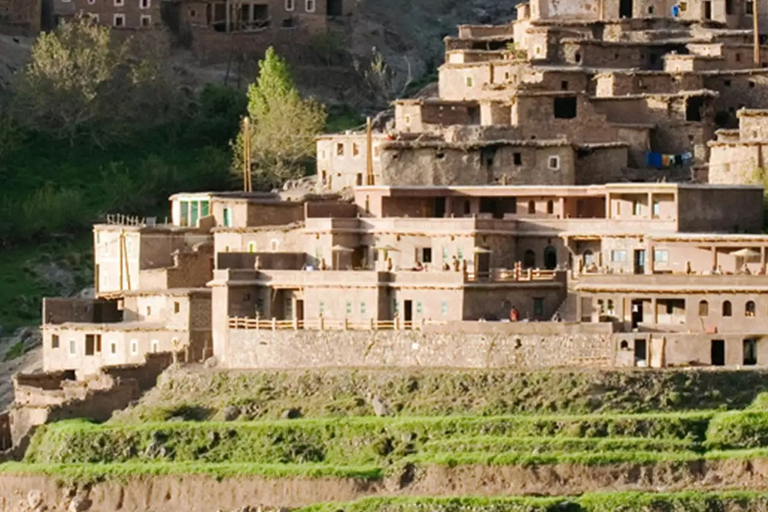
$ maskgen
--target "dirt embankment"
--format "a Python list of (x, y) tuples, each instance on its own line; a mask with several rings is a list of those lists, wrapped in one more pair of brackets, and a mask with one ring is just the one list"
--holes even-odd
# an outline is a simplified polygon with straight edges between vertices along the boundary
[(596, 491), (704, 491), (737, 490), (768, 491), (768, 458), (748, 461), (717, 461), (647, 465), (629, 464), (595, 467), (570, 465), (515, 467), (486, 466), (444, 467), (433, 466), (394, 476), (378, 483), (343, 479), (284, 478), (274, 479), (251, 477), (217, 479), (209, 476), (150, 476), (109, 480), (87, 485), (66, 484), (53, 477), (34, 475), (3, 475), (0, 479), (0, 512), (29, 512), (33, 510), (96, 512), (212, 512), (218, 510), (235, 510), (246, 506), (297, 507), (324, 502), (349, 502), (368, 496), (455, 496), (572, 495)]

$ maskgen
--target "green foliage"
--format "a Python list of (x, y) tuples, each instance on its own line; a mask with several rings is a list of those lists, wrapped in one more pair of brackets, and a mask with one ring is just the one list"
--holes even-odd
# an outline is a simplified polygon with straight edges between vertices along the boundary
[(707, 433), (707, 447), (715, 449), (743, 449), (768, 447), (768, 412), (762, 411), (735, 411), (716, 415), (710, 423)]
[[(694, 459), (699, 456), (679, 445), (676, 450), (658, 451), (663, 443), (653, 444), (651, 440), (702, 440), (710, 413), (688, 413), (666, 415), (541, 416), (524, 416), (485, 418), (469, 417), (439, 417), (394, 419), (369, 417), (334, 420), (288, 420), (220, 423), (202, 422), (174, 422), (125, 425), (84, 426), (80, 424), (58, 423), (38, 430), (26, 456), (28, 462), (51, 463), (128, 462), (138, 458), (185, 462), (201, 461), (216, 462), (323, 463), (339, 465), (383, 464), (394, 458), (413, 456), (415, 461), (447, 464), (454, 460), (516, 464), (531, 461), (579, 460), (592, 463), (664, 459)], [(531, 454), (531, 446), (546, 445), (550, 437), (568, 438), (578, 432), (585, 438), (616, 438), (618, 442), (601, 444), (598, 440), (564, 443), (545, 453)], [(459, 438), (470, 439), (465, 446), (442, 447), (441, 443)], [(488, 436), (510, 438), (498, 447), (488, 442)], [(646, 437), (646, 444), (633, 440), (621, 442), (623, 437)], [(536, 439), (516, 442), (514, 436), (528, 436)], [(568, 448), (577, 448), (573, 453), (568, 453)], [(472, 443), (476, 437), (481, 445)]]
[(365, 416), (374, 413), (366, 396), (375, 394), (387, 401), (392, 411), (402, 416), (457, 415), (497, 416), (519, 414), (581, 414), (615, 412), (683, 411), (693, 409), (742, 408), (748, 406), (758, 393), (768, 388), (767, 373), (762, 371), (641, 371), (637, 372), (605, 371), (598, 374), (588, 371), (547, 371), (526, 373), (503, 371), (376, 371), (273, 372), (239, 373), (222, 371), (205, 374), (177, 373), (172, 380), (161, 383), (135, 407), (120, 414), (119, 421), (132, 422), (163, 420), (154, 409), (192, 403), (214, 410), (214, 418), (223, 419), (226, 407), (242, 402), (256, 405), (254, 418), (279, 418), (283, 411), (300, 403), (304, 416), (323, 417)]
[(4, 356), (3, 361), (6, 362), (14, 360), (19, 358), (23, 356), (25, 352), (24, 347), (24, 342), (20, 341), (9, 347)]
[(339, 133), (347, 130), (358, 129), (364, 126), (366, 121), (365, 117), (347, 106), (333, 106), (329, 108), (329, 113), (325, 129), (326, 133)]
[[(316, 136), (321, 134), (326, 122), (327, 114), (324, 106), (312, 99), (302, 98), (293, 81), (286, 61), (277, 55), (273, 48), (269, 48), (259, 66), (259, 76), (256, 83), (248, 87), (248, 114), (250, 119), (251, 167), (255, 189), (271, 188), (287, 180), (302, 177), (313, 160)], [(243, 162), (243, 131), (231, 145), (234, 152), (233, 173), (240, 176)]]
[(19, 75), (13, 89), (14, 94), (13, 103), (16, 120), (27, 129), (46, 132), (58, 138), (68, 140), (71, 145), (80, 137), (103, 146), (110, 143), (121, 142), (136, 131), (171, 121), (184, 112), (187, 102), (170, 73), (160, 65), (158, 44), (139, 44), (132, 41), (119, 42), (112, 39), (110, 27), (101, 26), (87, 19), (61, 23), (55, 31), (41, 34), (34, 45), (30, 63)]
[(200, 92), (195, 113), (193, 119), (190, 123), (186, 137), (191, 141), (195, 141), (205, 144), (212, 144), (224, 146), (237, 136), (239, 129), (239, 121), (246, 112), (247, 106), (247, 98), (240, 91), (224, 86), (213, 84), (207, 84)]

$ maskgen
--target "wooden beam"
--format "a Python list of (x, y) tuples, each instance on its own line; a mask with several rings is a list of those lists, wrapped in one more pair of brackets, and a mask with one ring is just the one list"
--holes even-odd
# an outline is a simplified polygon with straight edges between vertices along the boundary
[(754, 63), (756, 68), (760, 68), (761, 64), (760, 46), (759, 39), (759, 7), (758, 9), (759, 1), (757, 0), (752, 0), (753, 10), (753, 30), (754, 52)]

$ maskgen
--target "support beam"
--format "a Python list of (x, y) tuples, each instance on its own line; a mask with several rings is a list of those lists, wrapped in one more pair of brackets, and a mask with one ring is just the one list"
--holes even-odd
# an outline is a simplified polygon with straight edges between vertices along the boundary
[(761, 67), (760, 43), (759, 40), (759, 0), (752, 0), (753, 10), (753, 31), (754, 53), (754, 63), (756, 68)]

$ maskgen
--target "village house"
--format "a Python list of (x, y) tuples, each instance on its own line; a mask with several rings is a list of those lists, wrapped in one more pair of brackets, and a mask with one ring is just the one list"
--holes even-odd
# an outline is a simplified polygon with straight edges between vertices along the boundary
[(708, 170), (708, 180), (712, 183), (727, 184), (764, 183), (765, 177), (765, 155), (768, 150), (768, 110), (753, 110), (746, 109), (738, 111), (739, 125), (737, 129), (723, 129), (716, 132), (717, 138), (709, 143), (711, 154)]

